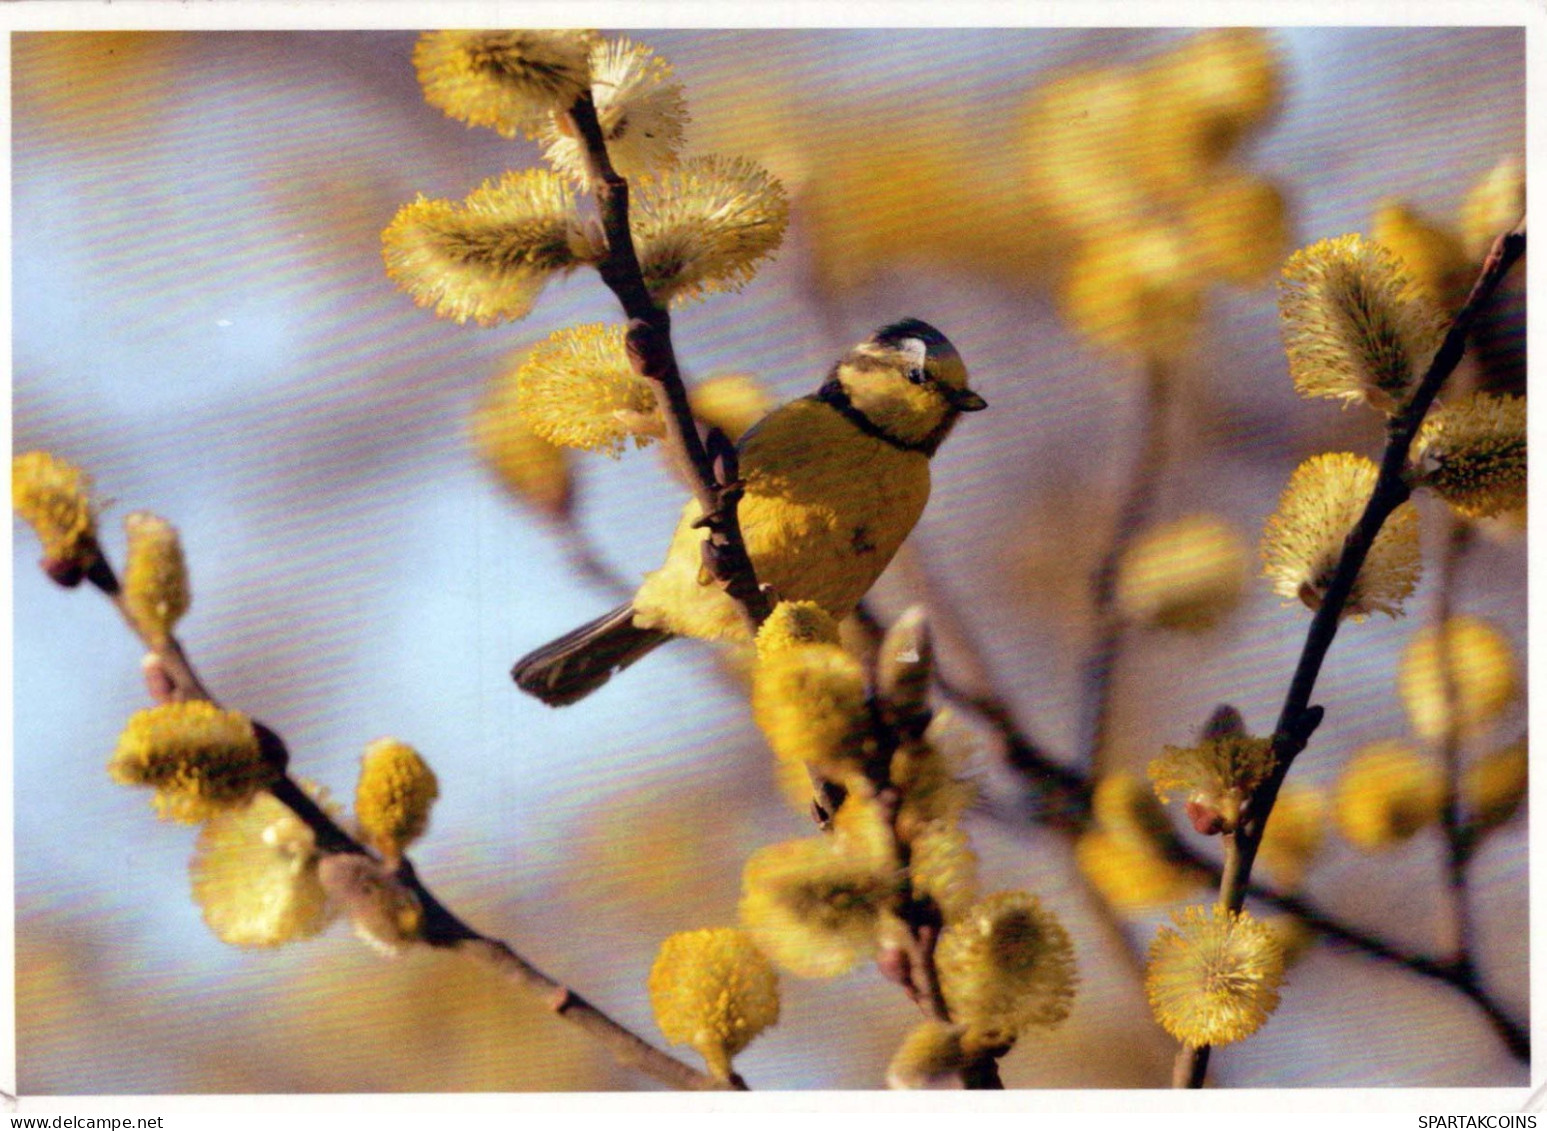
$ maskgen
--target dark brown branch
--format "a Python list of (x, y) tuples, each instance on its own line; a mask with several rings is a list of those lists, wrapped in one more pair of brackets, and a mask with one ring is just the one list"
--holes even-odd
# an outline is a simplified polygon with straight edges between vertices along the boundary
[(1220, 881), (1220, 904), (1238, 912), (1246, 899), (1252, 866), (1275, 801), (1294, 759), (1307, 745), (1321, 718), (1321, 710), (1309, 702), (1359, 572), (1385, 521), (1412, 493), (1406, 477), (1410, 446), (1435, 398), (1462, 358), (1469, 330), (1497, 287), (1526, 247), (1526, 223), (1523, 218), (1513, 231), (1497, 238), (1469, 295), (1407, 403), (1388, 425), (1388, 439), (1370, 500), (1346, 540), (1344, 550), (1312, 621), (1272, 737), (1277, 765), (1246, 804), (1236, 838), (1238, 851), (1227, 863)]
[(661, 403), (667, 446), (686, 474), (703, 516), (698, 522), (708, 530), (704, 545), (704, 563), (716, 580), (741, 607), (754, 630), (772, 609), (768, 595), (760, 588), (742, 536), (737, 513), (741, 491), (732, 469), (718, 475), (715, 459), (698, 433), (674, 351), (669, 312), (652, 297), (646, 285), (629, 224), (629, 185), (613, 168), (590, 92), (577, 99), (569, 113), (584, 146), (608, 252), (596, 266), (603, 281), (617, 297), (629, 322), (626, 339), (631, 367), (655, 387)]
[[(1087, 775), (1066, 766), (1022, 730), (1006, 703), (993, 691), (970, 690), (955, 683), (936, 668), (936, 687), (953, 703), (980, 716), (1004, 741), (1006, 763), (1022, 775), (1031, 791), (1031, 821), (1075, 837), (1090, 827), (1092, 784)], [(1529, 1040), (1525, 1029), (1511, 1020), (1504, 1008), (1479, 985), (1458, 983), (1453, 967), (1445, 961), (1406, 950), (1347, 923), (1300, 897), (1281, 893), (1253, 881), (1248, 884), (1248, 895), (1293, 915), (1327, 940), (1401, 967), (1417, 975), (1443, 982), (1469, 998), (1488, 1018), (1514, 1056), (1523, 1060), (1528, 1058)], [(1218, 864), (1192, 849), (1179, 838), (1161, 847), (1171, 862), (1199, 870), (1217, 886), (1222, 873)], [(878, 639), (886, 628), (863, 603), (858, 614), (863, 625)], [(1024, 813), (1011, 814), (1000, 811), (992, 814), (998, 820), (1024, 819)], [(936, 604), (931, 615), (945, 619), (949, 605)], [(1488, 830), (1470, 830), (1474, 849), (1478, 838)]]

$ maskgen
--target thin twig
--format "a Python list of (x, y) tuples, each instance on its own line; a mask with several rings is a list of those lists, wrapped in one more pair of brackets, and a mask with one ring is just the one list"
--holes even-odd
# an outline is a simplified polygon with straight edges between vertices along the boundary
[[(894, 761), (899, 756), (913, 760), (930, 756), (925, 736), (932, 714), (922, 696), (935, 667), (931, 628), (920, 620), (905, 640), (883, 635), (874, 657), (870, 683), (876, 690), (871, 703), (871, 728), (875, 742), (874, 753), (867, 756), (864, 771), (889, 831), (900, 882), (892, 910), (907, 930), (909, 942), (905, 958), (883, 964), (883, 974), (898, 983), (929, 1019), (950, 1025), (952, 1018), (936, 964), (936, 949), (945, 921), (934, 899), (913, 887), (913, 829), (905, 829), (901, 820), (904, 792), (892, 778)], [(969, 1089), (1002, 1089), (995, 1053), (981, 1052), (960, 1070), (962, 1086)], [(910, 668), (906, 680), (898, 676), (899, 664)], [(905, 644), (909, 659), (900, 659)]]
[(1170, 378), (1164, 366), (1152, 361), (1146, 368), (1143, 407), (1139, 429), (1140, 455), (1127, 480), (1127, 492), (1120, 506), (1108, 544), (1091, 578), (1094, 636), (1091, 651), (1082, 668), (1081, 718), (1079, 745), (1082, 757), (1094, 776), (1100, 777), (1105, 767), (1113, 687), (1126, 621), (1117, 605), (1116, 594), (1119, 569), (1123, 555), (1148, 519), (1157, 495), (1166, 451), (1165, 407)]
[(1461, 975), (1470, 980), (1475, 976), (1473, 937), (1467, 869), (1474, 837), (1471, 830), (1464, 825), (1460, 811), (1460, 735), (1459, 698), (1452, 658), (1452, 644), (1448, 627), (1451, 618), (1458, 567), (1470, 543), (1470, 527), (1466, 522), (1446, 514), (1447, 527), (1441, 554), (1432, 621), (1436, 640), (1436, 659), (1440, 677), (1444, 724), (1437, 743), (1445, 786), (1440, 821), (1446, 844), (1446, 878), (1452, 906), (1454, 964)]
[[(738, 1077), (726, 1082), (665, 1054), (530, 963), (505, 941), (480, 933), (456, 916), (421, 882), (407, 857), (398, 860), (396, 877), (414, 894), (424, 913), (421, 941), (427, 945), (455, 950), (491, 968), (548, 1003), (552, 1011), (597, 1039), (620, 1063), (636, 1069), (669, 1086), (685, 1090), (745, 1089)], [(204, 685), (177, 639), (170, 634), (161, 642), (143, 632), (126, 610), (116, 576), (103, 556), (87, 577), (113, 601), (131, 630), (162, 665), (173, 684), (173, 698), (219, 703)], [(266, 789), (313, 831), (318, 852), (325, 855), (355, 854), (375, 859), (372, 853), (332, 819), (287, 773)], [(269, 736), (283, 748), (282, 741), (270, 731)]]
[(1438, 393), (1464, 355), (1468, 333), (1479, 312), (1526, 247), (1526, 223), (1524, 217), (1515, 229), (1495, 242), (1470, 293), (1408, 402), (1388, 425), (1388, 440), (1371, 498), (1347, 539), (1337, 566), (1312, 621), (1272, 737), (1276, 766), (1247, 802), (1236, 835), (1238, 852), (1221, 872), (1220, 904), (1232, 911), (1239, 911), (1245, 902), (1252, 866), (1276, 798), (1295, 758), (1304, 749), (1321, 720), (1322, 710), (1309, 702), (1358, 574), (1386, 519), (1412, 494), (1405, 475), (1410, 445)]

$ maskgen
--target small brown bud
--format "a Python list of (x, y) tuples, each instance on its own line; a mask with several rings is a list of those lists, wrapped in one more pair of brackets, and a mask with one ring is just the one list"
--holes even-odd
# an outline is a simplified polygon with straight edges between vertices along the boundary
[(1226, 828), (1226, 819), (1221, 813), (1206, 802), (1197, 800), (1188, 800), (1185, 805), (1186, 814), (1194, 829), (1200, 834), (1210, 836), (1233, 830)]
[(933, 666), (933, 646), (924, 609), (920, 606), (913, 606), (904, 612), (886, 633), (878, 655), (877, 670), (877, 693), (895, 724), (907, 732), (920, 733), (929, 720), (928, 690)]
[(59, 559), (45, 557), (39, 561), (44, 573), (54, 582), (64, 588), (76, 588), (86, 576), (86, 567), (80, 560), (71, 558)]
[(1205, 741), (1211, 739), (1242, 735), (1246, 733), (1244, 719), (1238, 710), (1229, 704), (1220, 704), (1212, 713), (1205, 725), (1201, 738)]
[(160, 704), (171, 702), (176, 696), (176, 684), (159, 655), (155, 653), (148, 653), (142, 658), (141, 666), (148, 694), (155, 703)]
[(422, 926), (422, 910), (415, 894), (378, 860), (356, 853), (324, 855), (318, 866), (319, 880), (333, 903), (344, 910), (353, 922), (356, 935), (383, 955), (396, 956), (406, 945), (419, 939)]

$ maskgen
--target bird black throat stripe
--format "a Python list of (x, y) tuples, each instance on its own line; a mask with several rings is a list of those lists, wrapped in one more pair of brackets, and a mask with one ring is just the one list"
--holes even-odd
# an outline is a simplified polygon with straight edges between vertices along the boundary
[(944, 437), (945, 428), (938, 428), (923, 440), (915, 441), (905, 440), (885, 430), (853, 404), (847, 392), (836, 379), (830, 379), (810, 398), (831, 407), (865, 434), (880, 440), (900, 450), (921, 453), (931, 457)]

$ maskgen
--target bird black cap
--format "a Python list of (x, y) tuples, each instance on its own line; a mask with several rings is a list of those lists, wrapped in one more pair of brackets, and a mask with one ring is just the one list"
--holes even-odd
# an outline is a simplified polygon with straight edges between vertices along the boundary
[(896, 346), (905, 339), (913, 338), (923, 342), (927, 349), (933, 351), (942, 346), (954, 352), (954, 347), (946, 337), (934, 327), (916, 318), (906, 318), (881, 328), (872, 335), (872, 341), (881, 345)]

